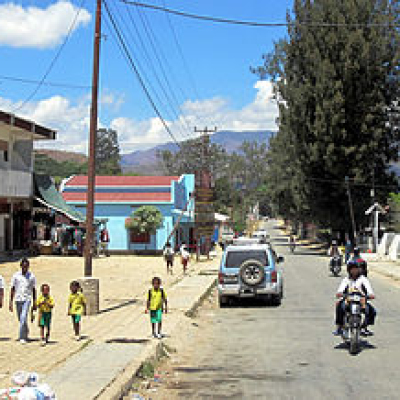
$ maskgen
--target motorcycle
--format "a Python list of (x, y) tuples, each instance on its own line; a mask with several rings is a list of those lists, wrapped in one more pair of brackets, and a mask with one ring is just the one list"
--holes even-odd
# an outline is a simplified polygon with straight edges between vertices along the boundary
[(353, 355), (357, 354), (360, 348), (360, 341), (361, 329), (363, 325), (362, 305), (363, 301), (366, 301), (365, 296), (361, 292), (355, 291), (345, 295), (345, 303), (346, 307), (344, 323), (342, 337), (343, 341), (347, 344), (349, 349), (349, 353)]
[(335, 255), (337, 256), (333, 256), (330, 261), (330, 270), (333, 275), (337, 277), (338, 276), (340, 275), (341, 271), (342, 261), (342, 257), (339, 255)]

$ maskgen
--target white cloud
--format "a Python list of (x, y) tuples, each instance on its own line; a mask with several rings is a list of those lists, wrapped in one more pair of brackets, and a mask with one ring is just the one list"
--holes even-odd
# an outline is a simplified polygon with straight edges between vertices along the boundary
[[(58, 1), (57, 3), (50, 5), (46, 8), (30, 7), (24, 7), (10, 2), (0, 5), (0, 45), (15, 47), (44, 48), (50, 48), (55, 46), (61, 42), (67, 34), (78, 12), (78, 8), (69, 1)], [(87, 10), (81, 9), (75, 23), (74, 30), (89, 23), (91, 16)]]
[[(276, 120), (278, 116), (278, 108), (273, 97), (272, 84), (268, 81), (259, 81), (253, 86), (257, 91), (254, 101), (239, 110), (230, 109), (228, 100), (220, 97), (210, 99), (194, 101), (186, 101), (181, 108), (183, 112), (178, 121), (169, 121), (168, 125), (179, 141), (184, 139), (185, 132), (191, 134), (195, 126), (201, 128), (205, 126), (212, 127), (216, 126), (220, 130), (244, 131), (249, 130), (277, 130)], [(155, 144), (171, 141), (169, 136), (157, 118), (146, 121), (137, 121), (127, 118), (118, 118), (112, 121), (112, 127), (118, 131), (120, 136), (120, 143), (124, 153), (139, 149), (148, 148)]]
[[(178, 140), (182, 140), (192, 133), (195, 126), (201, 128), (205, 126), (212, 127), (217, 126), (219, 130), (234, 130), (238, 131), (251, 130), (277, 130), (276, 119), (278, 115), (277, 105), (272, 97), (272, 86), (270, 82), (264, 81), (258, 81), (254, 86), (257, 91), (255, 98), (251, 103), (238, 110), (231, 109), (227, 100), (219, 97), (200, 101), (187, 101), (182, 106), (183, 115), (178, 120), (166, 122)], [(18, 115), (28, 118), (36, 122), (57, 130), (58, 132), (57, 140), (53, 143), (46, 141), (40, 143), (41, 147), (61, 149), (86, 153), (89, 124), (90, 97), (87, 95), (74, 103), (62, 96), (54, 96), (41, 101), (28, 103)], [(172, 141), (159, 119), (154, 117), (147, 120), (139, 121), (119, 115), (107, 124), (100, 120), (99, 127), (108, 126), (118, 131), (122, 152), (126, 153), (138, 149), (145, 149), (161, 143)], [(109, 109), (114, 114), (119, 114), (118, 110), (123, 100), (123, 96), (106, 91), (100, 96), (101, 107)], [(0, 109), (7, 110), (14, 110), (19, 104), (0, 98)]]

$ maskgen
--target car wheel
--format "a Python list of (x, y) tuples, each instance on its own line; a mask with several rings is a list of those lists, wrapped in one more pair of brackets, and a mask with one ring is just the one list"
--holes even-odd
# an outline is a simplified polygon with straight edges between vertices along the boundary
[(281, 295), (277, 295), (272, 298), (272, 305), (276, 307), (277, 307), (281, 305), (281, 301), (282, 299)]
[(229, 303), (228, 298), (224, 296), (220, 296), (218, 297), (219, 301), (219, 306), (220, 308), (224, 308), (228, 307)]
[(249, 259), (241, 264), (239, 274), (241, 279), (244, 284), (251, 286), (256, 286), (260, 284), (264, 280), (265, 276), (265, 272), (263, 264), (257, 260)]

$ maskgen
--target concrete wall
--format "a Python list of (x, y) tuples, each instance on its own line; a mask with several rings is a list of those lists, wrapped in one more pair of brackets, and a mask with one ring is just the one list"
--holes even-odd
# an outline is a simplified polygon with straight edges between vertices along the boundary
[(31, 173), (27, 172), (8, 170), (4, 170), (0, 169), (0, 197), (28, 198), (30, 198), (33, 194), (33, 178)]

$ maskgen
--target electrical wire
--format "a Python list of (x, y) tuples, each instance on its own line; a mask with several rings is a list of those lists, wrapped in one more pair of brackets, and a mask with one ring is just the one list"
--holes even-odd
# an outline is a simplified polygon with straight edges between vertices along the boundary
[(181, 146), (173, 133), (164, 119), (160, 111), (154, 101), (140, 73), (136, 64), (131, 55), (123, 37), (113, 15), (112, 14), (107, 1), (103, 0), (104, 6), (116, 36), (117, 41), (120, 49), (123, 53), (131, 68), (136, 76), (141, 87), (146, 96), (146, 97), (154, 111), (162, 123), (166, 131), (176, 145), (181, 149)]
[[(137, 7), (138, 14), (140, 18), (146, 34), (153, 51), (166, 84), (171, 93), (171, 96), (176, 107), (181, 111), (180, 107), (179, 102), (176, 96), (163, 64), (164, 63), (168, 69), (172, 72), (172, 68), (169, 64), (167, 57), (165, 57), (164, 53), (152, 28), (145, 14), (142, 14), (141, 10)], [(185, 117), (182, 112), (181, 116), (189, 134), (185, 135), (190, 138), (192, 130)], [(180, 120), (178, 115), (177, 117), (178, 121)], [(176, 86), (179, 87), (179, 85)]]
[(84, 6), (85, 0), (81, 0), (80, 4), (78, 9), (67, 33), (62, 43), (59, 47), (55, 55), (52, 60), (41, 79), (38, 83), (36, 87), (25, 99), (22, 103), (11, 111), (12, 114), (22, 109), (36, 94), (40, 89), (44, 83), (46, 79), (52, 70), (55, 64), (59, 58), (67, 43), (74, 29), (79, 16)]
[(90, 89), (91, 87), (92, 86), (82, 85), (78, 85), (66, 83), (58, 82), (53, 82), (47, 81), (41, 82), (41, 80), (37, 80), (17, 77), (2, 75), (0, 75), (0, 80), (5, 80), (13, 82), (17, 82), (27, 84), (40, 84), (40, 83), (44, 86), (58, 87), (74, 89)]
[(264, 22), (248, 21), (216, 17), (196, 14), (172, 9), (166, 7), (129, 0), (119, 0), (122, 2), (127, 4), (158, 11), (161, 11), (182, 17), (204, 21), (236, 25), (256, 27), (286, 27), (299, 25), (303, 26), (319, 28), (340, 27), (363, 27), (367, 28), (376, 27), (400, 27), (400, 23), (390, 23), (386, 24), (378, 23), (345, 23), (303, 22), (299, 22), (297, 21), (292, 23), (286, 22)]
[[(130, 40), (134, 42), (135, 46), (135, 51), (133, 51), (127, 36), (124, 32), (121, 32), (121, 36), (124, 40), (128, 49), (130, 49), (131, 54), (137, 53), (137, 49), (141, 49), (144, 57), (142, 57), (146, 62), (147, 66), (147, 70), (144, 69), (137, 57), (132, 56), (145, 84), (146, 82), (150, 92), (152, 92), (157, 102), (165, 109), (167, 108), (166, 114), (173, 120), (179, 118), (177, 113), (172, 105), (170, 98), (160, 78), (154, 65), (144, 42), (141, 34), (131, 14), (130, 7), (127, 7), (128, 14), (131, 24), (126, 22), (122, 12), (120, 12), (119, 8), (115, 7), (114, 13), (118, 14), (120, 20), (124, 26), (130, 37)], [(151, 70), (166, 100), (166, 104), (161, 98), (157, 90), (148, 77), (146, 71)], [(182, 137), (187, 135), (180, 125), (177, 126)], [(133, 34), (131, 30), (131, 25), (134, 27), (136, 34)], [(115, 15), (115, 21), (118, 26), (118, 19)], [(112, 14), (111, 7), (109, 3), (109, 9)], [(128, 65), (130, 61), (127, 59)]]

